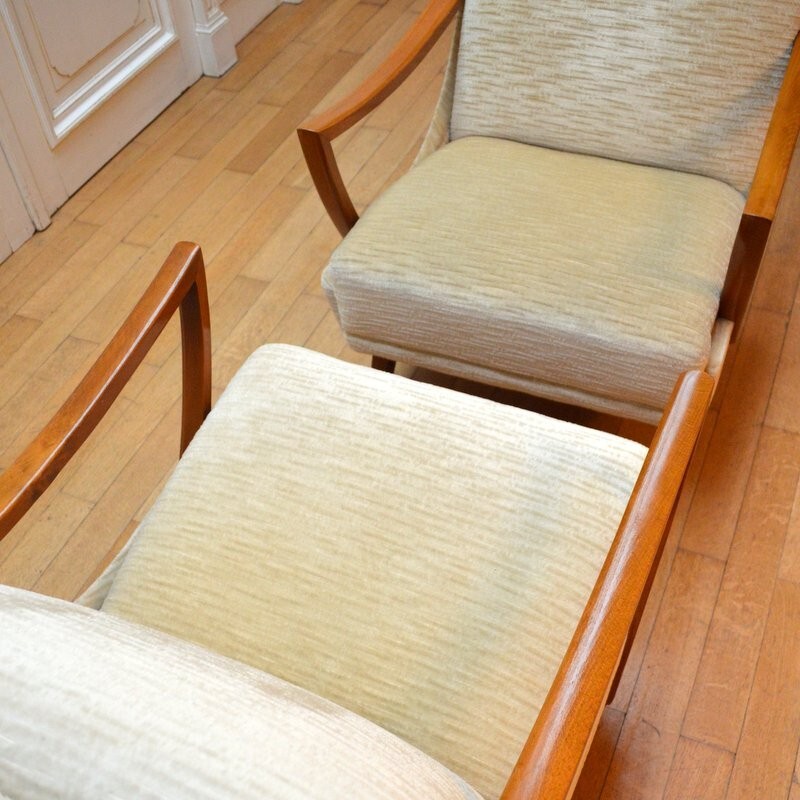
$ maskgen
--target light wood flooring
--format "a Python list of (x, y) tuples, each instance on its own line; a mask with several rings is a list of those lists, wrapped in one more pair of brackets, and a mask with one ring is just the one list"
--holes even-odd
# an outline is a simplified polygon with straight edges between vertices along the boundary
[[(199, 241), (207, 259), (212, 312), (215, 395), (224, 387), (245, 357), (264, 341), (292, 342), (365, 364), (366, 358), (347, 349), (319, 287), (319, 272), (339, 238), (310, 185), (293, 130), (306, 116), (355, 84), (375, 66), (423, 6), (419, 0), (306, 0), (299, 6), (283, 5), (239, 46), (240, 62), (221, 79), (204, 78), (188, 90), (56, 213), (53, 223), (0, 266), (0, 469), (5, 467), (67, 395), (128, 311), (177, 239)], [(800, 307), (800, 158), (796, 161), (746, 325), (728, 363), (691, 470), (647, 613), (617, 697), (607, 709), (577, 794), (582, 799), (800, 800), (797, 761), (800, 738)], [(178, 337), (173, 323), (91, 440), (25, 520), (0, 545), (0, 581), (73, 599), (128, 537), (177, 459), (180, 396)], [(339, 141), (337, 148), (357, 206), (361, 207), (410, 166), (435, 102), (447, 45), (443, 41), (392, 99)], [(650, 429), (547, 405), (545, 409), (647, 441)]]

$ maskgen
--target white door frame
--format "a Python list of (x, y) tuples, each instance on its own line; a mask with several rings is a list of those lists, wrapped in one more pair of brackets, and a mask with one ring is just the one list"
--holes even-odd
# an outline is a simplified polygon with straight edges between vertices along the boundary
[(0, 158), (5, 163), (8, 173), (6, 182), (0, 184), (0, 191), (4, 197), (17, 196), (19, 203), (6, 200), (5, 207), (12, 205), (21, 205), (35, 230), (44, 230), (50, 223), (50, 210), (54, 209), (54, 203), (61, 204), (66, 200), (66, 190), (55, 174), (48, 174), (48, 182), (51, 188), (49, 203), (45, 200), (44, 194), (37, 183), (34, 173), (27, 161), (25, 153), (3, 98), (0, 95)]
[(4, 259), (25, 242), (34, 233), (34, 226), (29, 211), (17, 189), (16, 181), (4, 152), (0, 148), (0, 260)]

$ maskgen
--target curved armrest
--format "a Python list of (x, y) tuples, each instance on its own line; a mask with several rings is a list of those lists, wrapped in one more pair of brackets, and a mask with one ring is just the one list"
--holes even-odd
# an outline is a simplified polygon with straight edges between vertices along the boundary
[(101, 420), (176, 310), (180, 308), (182, 348), (183, 402), (180, 453), (184, 451), (209, 411), (211, 403), (211, 360), (209, 312), (205, 274), (200, 247), (183, 241), (176, 245), (137, 305), (87, 374), (55, 415), (34, 440), (0, 477), (0, 539), (13, 527), (51, 483)]
[(461, 0), (431, 0), (403, 38), (376, 71), (371, 74), (358, 88), (331, 108), (308, 121), (297, 131), (303, 152), (315, 185), (325, 207), (338, 230), (345, 235), (359, 219), (342, 180), (331, 145), (332, 140), (345, 131), (376, 107), (400, 85), (427, 53), (446, 28), (460, 5)]
[(706, 373), (694, 371), (681, 376), (656, 433), (611, 548), (560, 668), (502, 796), (503, 800), (553, 800), (570, 797), (576, 783), (629, 636), (643, 595), (649, 587), (652, 571), (657, 562), (670, 518), (712, 395), (714, 379)]

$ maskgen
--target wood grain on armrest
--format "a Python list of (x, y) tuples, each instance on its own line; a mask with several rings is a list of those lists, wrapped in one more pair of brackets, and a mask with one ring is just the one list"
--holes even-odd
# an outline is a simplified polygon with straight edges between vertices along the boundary
[(176, 310), (180, 308), (182, 347), (183, 403), (180, 453), (184, 451), (211, 408), (211, 356), (209, 311), (204, 267), (200, 247), (183, 242), (176, 245), (137, 305), (87, 374), (43, 430), (0, 477), (0, 539), (12, 528), (46, 489), (100, 421)]
[(718, 316), (734, 323), (732, 341), (738, 338), (748, 307), (771, 228), (773, 220), (745, 213), (742, 216), (730, 259), (725, 281), (721, 295)]
[(503, 800), (562, 800), (571, 796), (590, 745), (642, 595), (645, 590), (688, 464), (710, 402), (714, 381), (708, 374), (694, 370), (681, 377), (659, 426), (609, 553), (554, 682), (502, 796)]
[(298, 131), (301, 146), (315, 185), (325, 207), (338, 230), (345, 236), (359, 218), (344, 185), (331, 145), (331, 141), (365, 116), (394, 91), (413, 70), (435, 43), (446, 28), (460, 6), (461, 0), (431, 0), (406, 34), (380, 66), (354, 91), (331, 108), (307, 121)]
[(745, 208), (744, 213), (773, 220), (786, 179), (800, 130), (800, 33), (795, 39), (789, 61), (772, 115)]
[(720, 301), (719, 316), (734, 323), (732, 342), (737, 340), (747, 310), (765, 249), (771, 226), (788, 174), (800, 131), (800, 34), (794, 43), (788, 64), (773, 112), (732, 252)]

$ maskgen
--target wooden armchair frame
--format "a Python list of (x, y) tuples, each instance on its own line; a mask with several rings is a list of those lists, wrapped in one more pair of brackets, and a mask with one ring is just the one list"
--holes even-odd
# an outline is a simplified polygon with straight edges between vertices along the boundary
[[(712, 396), (714, 381), (706, 372), (694, 371), (681, 376), (655, 435), (611, 547), (558, 672), (501, 798), (505, 800), (552, 800), (571, 797), (600, 718), (635, 632), (658, 562), (680, 487)], [(42, 432), (0, 479), (0, 533), (6, 533), (43, 492), (103, 416), (176, 309), (181, 308), (184, 393), (181, 450), (185, 449), (210, 409), (210, 330), (204, 269), (199, 247), (183, 243), (177, 245), (136, 307), (84, 379)]]
[[(410, 74), (439, 38), (462, 5), (462, 0), (431, 0), (413, 25), (380, 66), (356, 89), (328, 110), (306, 121), (298, 131), (301, 146), (313, 180), (323, 204), (340, 233), (346, 235), (359, 218), (342, 179), (332, 147), (332, 141), (371, 111), (395, 90)], [(734, 322), (732, 337), (736, 337), (747, 310), (774, 216), (781, 196), (800, 129), (800, 45), (797, 37), (773, 112), (737, 235), (720, 301), (718, 317)], [(384, 369), (393, 369), (393, 362), (376, 356), (374, 366)]]
[(103, 417), (177, 309), (181, 320), (183, 400), (180, 450), (182, 454), (209, 412), (211, 405), (211, 361), (210, 320), (205, 273), (201, 251), (197, 245), (182, 242), (176, 245), (141, 299), (87, 374), (43, 430), (0, 477), (0, 539), (7, 534), (52, 482)]
[(681, 375), (660, 422), (609, 553), (555, 679), (500, 800), (543, 800), (571, 798), (606, 702), (612, 695), (637, 629), (659, 562), (680, 489), (713, 393), (714, 379), (706, 372), (694, 371)]

